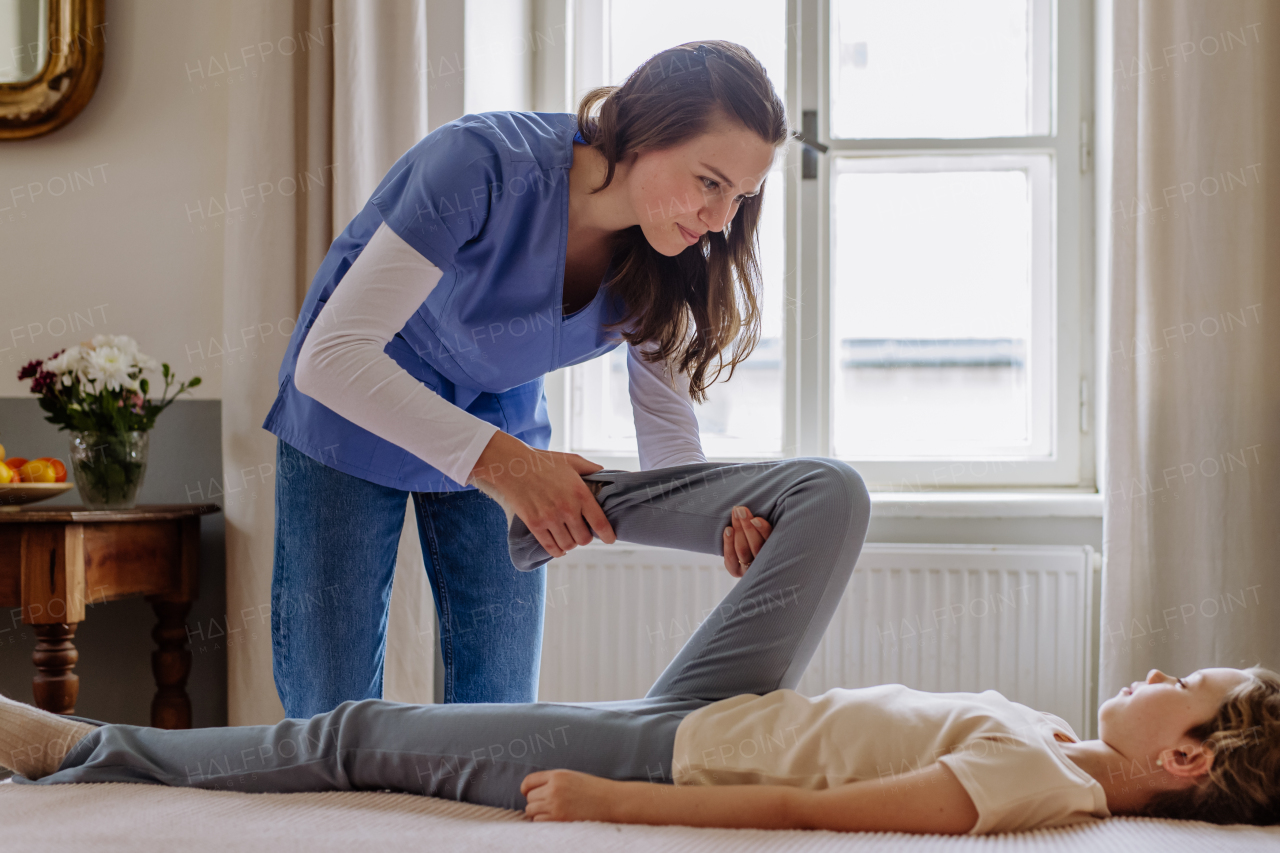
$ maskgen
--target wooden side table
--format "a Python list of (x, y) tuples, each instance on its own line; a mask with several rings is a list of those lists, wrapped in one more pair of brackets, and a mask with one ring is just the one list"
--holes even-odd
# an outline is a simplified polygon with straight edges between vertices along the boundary
[(143, 505), (130, 510), (93, 510), (71, 507), (0, 512), (0, 607), (21, 608), (23, 623), (33, 627), (37, 640), (33, 655), (36, 671), (32, 684), (36, 706), (58, 714), (73, 714), (80, 682), (74, 670), (79, 655), (72, 641), (79, 623), (85, 619), (85, 605), (143, 594), (150, 602), (158, 621), (151, 634), (158, 648), (152, 654), (152, 669), (158, 688), (151, 707), (151, 725), (167, 729), (191, 728), (191, 704), (185, 688), (192, 662), (185, 619), (198, 592), (200, 515), (221, 511), (215, 504)]

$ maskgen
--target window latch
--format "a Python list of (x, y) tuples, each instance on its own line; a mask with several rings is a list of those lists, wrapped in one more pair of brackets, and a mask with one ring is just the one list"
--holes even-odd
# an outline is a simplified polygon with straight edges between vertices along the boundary
[(803, 144), (802, 155), (802, 179), (816, 179), (818, 175), (817, 164), (817, 153), (828, 153), (828, 146), (818, 141), (817, 116), (817, 110), (803, 110), (802, 115), (802, 128), (800, 132), (793, 132), (792, 136)]

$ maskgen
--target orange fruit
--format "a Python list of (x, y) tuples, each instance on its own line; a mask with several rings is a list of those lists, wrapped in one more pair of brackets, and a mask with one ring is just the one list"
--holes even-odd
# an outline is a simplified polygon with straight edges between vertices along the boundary
[(11, 470), (11, 477), (8, 483), (17, 483), (22, 482), (21, 466), (26, 464), (28, 460), (22, 457), (12, 457), (4, 460), (4, 464)]
[(53, 466), (55, 474), (55, 482), (65, 482), (67, 474), (66, 467), (62, 461), (56, 458), (42, 457), (41, 459), (47, 462)]
[(41, 459), (28, 461), (20, 469), (24, 482), (41, 483), (49, 483), (54, 482), (56, 476), (54, 467), (46, 461)]
[(7, 484), (13, 481), (14, 472), (2, 461), (0, 461), (0, 484)]

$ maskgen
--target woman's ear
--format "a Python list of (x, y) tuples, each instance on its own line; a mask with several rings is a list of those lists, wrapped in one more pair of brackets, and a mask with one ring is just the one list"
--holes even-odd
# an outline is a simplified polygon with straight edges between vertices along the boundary
[(1214, 756), (1212, 750), (1202, 742), (1186, 740), (1175, 747), (1170, 747), (1162, 751), (1157, 760), (1157, 764), (1168, 774), (1178, 779), (1194, 780), (1207, 774), (1212, 767)]

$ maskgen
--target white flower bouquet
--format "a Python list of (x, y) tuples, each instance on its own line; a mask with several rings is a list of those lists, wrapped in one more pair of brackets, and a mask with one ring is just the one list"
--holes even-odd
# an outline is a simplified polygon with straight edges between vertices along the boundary
[[(170, 398), (169, 391), (175, 379), (168, 364), (159, 364), (151, 357), (139, 352), (137, 342), (127, 336), (97, 335), (90, 341), (69, 347), (44, 360), (34, 360), (23, 367), (18, 374), (19, 380), (32, 379), (31, 391), (40, 396), (40, 405), (48, 414), (46, 420), (64, 430), (106, 432), (149, 431), (154, 425), (156, 417), (182, 393), (201, 384), (199, 376), (181, 384)], [(143, 372), (161, 370), (165, 385), (159, 402), (148, 399), (150, 384)]]
[[(31, 391), (39, 396), (39, 405), (47, 414), (46, 421), (72, 433), (71, 456), (75, 482), (86, 505), (92, 508), (131, 508), (146, 470), (147, 432), (154, 427), (157, 416), (183, 393), (201, 384), (199, 376), (178, 385), (171, 397), (169, 392), (176, 379), (167, 363), (159, 364), (151, 357), (139, 352), (137, 343), (129, 336), (97, 335), (92, 340), (65, 349), (44, 360), (33, 360), (17, 373), (20, 380), (31, 379)], [(143, 374), (158, 368), (165, 383), (160, 400), (149, 400), (150, 382)]]

